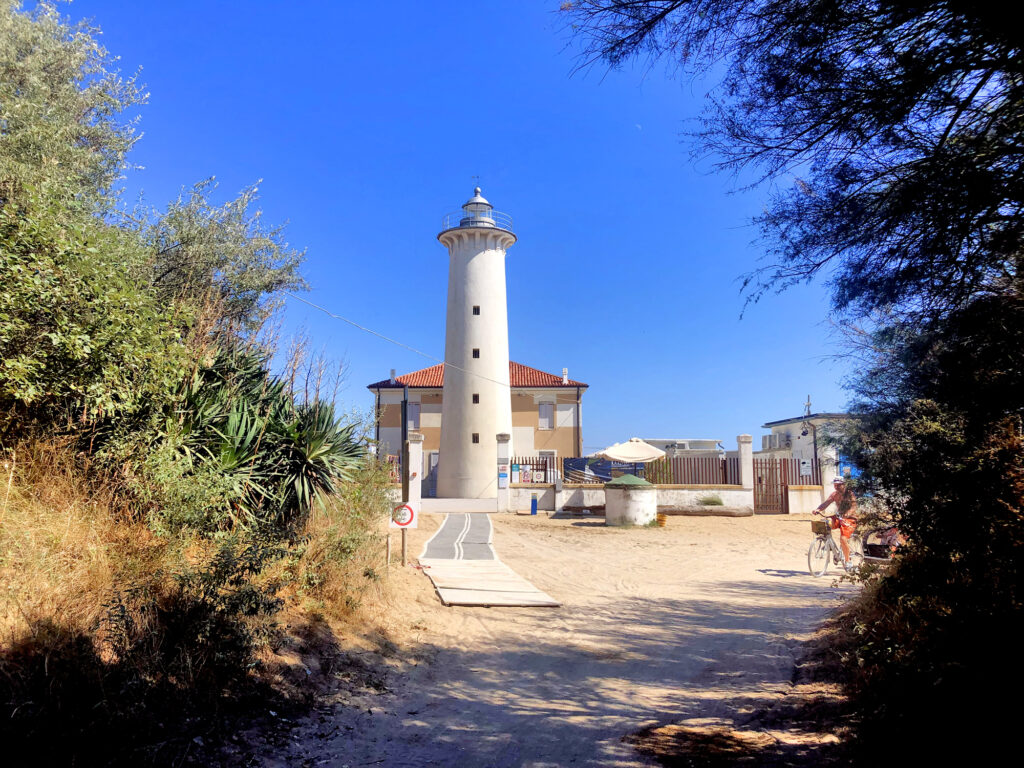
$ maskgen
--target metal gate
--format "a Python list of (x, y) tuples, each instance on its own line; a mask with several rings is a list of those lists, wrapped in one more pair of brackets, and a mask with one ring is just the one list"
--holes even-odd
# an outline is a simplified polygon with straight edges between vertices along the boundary
[(781, 514), (787, 512), (787, 496), (785, 479), (782, 469), (782, 460), (771, 458), (754, 458), (753, 462), (754, 476), (754, 514)]
[(754, 458), (753, 460), (754, 478), (754, 510), (756, 514), (784, 514), (789, 512), (788, 501), (788, 486), (793, 485), (821, 485), (819, 462), (792, 458)]

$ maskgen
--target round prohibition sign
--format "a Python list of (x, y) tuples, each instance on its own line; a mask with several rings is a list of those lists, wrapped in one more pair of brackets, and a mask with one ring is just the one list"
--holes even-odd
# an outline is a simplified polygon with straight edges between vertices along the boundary
[(394, 509), (392, 513), (392, 520), (395, 525), (401, 528), (410, 528), (415, 520), (415, 512), (412, 506), (408, 504), (404, 504)]

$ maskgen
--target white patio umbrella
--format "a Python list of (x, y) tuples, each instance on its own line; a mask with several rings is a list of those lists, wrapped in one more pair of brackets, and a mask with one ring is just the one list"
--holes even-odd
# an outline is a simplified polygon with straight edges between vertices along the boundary
[(641, 439), (634, 437), (628, 441), (615, 444), (601, 451), (599, 455), (609, 460), (627, 463), (646, 463), (665, 457), (665, 452), (645, 442)]

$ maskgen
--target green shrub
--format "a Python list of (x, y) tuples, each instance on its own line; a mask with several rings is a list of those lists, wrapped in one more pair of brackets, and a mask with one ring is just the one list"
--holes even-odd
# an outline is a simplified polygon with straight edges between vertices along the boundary
[[(1024, 677), (1010, 659), (992, 650), (992, 640), (1024, 620), (1024, 592), (1018, 570), (1024, 543), (1020, 512), (1024, 507), (1024, 442), (1018, 417), (987, 418), (943, 407), (929, 399), (911, 403), (904, 415), (873, 436), (868, 465), (884, 483), (880, 495), (910, 542), (900, 553), (896, 567), (871, 587), (872, 600), (848, 624), (855, 641), (850, 656), (858, 673), (852, 686), (863, 714), (861, 733), (864, 749), (888, 732), (911, 732), (931, 728), (969, 733), (981, 728), (1007, 727), (1008, 712), (993, 694), (994, 685), (1014, 691)], [(974, 371), (951, 371), (950, 376), (974, 375)], [(928, 753), (930, 759), (939, 757), (940, 750)]]
[(33, 199), (23, 207), (0, 205), (0, 332), (0, 435), (12, 440), (35, 426), (86, 429), (105, 419), (132, 418), (139, 412), (166, 401), (178, 383), (186, 356), (173, 309), (158, 304), (153, 294), (130, 279), (131, 267), (146, 258), (137, 243), (120, 231), (92, 220), (58, 225), (52, 209)]
[[(45, 1), (27, 13), (9, 1), (0, 7), (0, 439), (0, 453), (17, 458), (29, 493), (13, 492), (20, 510), (0, 530), (0, 568), (19, 575), (23, 593), (41, 597), (30, 613), (7, 611), (0, 657), (0, 738), (6, 755), (32, 754), (32, 764), (182, 764), (196, 729), (228, 696), (249, 689), (259, 653), (273, 641), (282, 588), (304, 562), (304, 588), (351, 608), (361, 584), (374, 582), (376, 561), (367, 553), (377, 539), (385, 486), (363, 460), (357, 425), (317, 398), (299, 400), (270, 371), (271, 350), (258, 349), (252, 339), (286, 291), (305, 286), (297, 271), (303, 256), (284, 243), (282, 230), (262, 224), (253, 186), (221, 206), (212, 204), (213, 182), (199, 183), (161, 214), (140, 208), (128, 217), (116, 206), (112, 188), (127, 165), (135, 123), (121, 120), (121, 111), (145, 99), (134, 78), (123, 80), (87, 25), (70, 25)], [(45, 464), (31, 448), (59, 442), (60, 460)]]
[(720, 496), (716, 494), (711, 494), (709, 495), (701, 496), (696, 499), (697, 504), (703, 506), (723, 506), (724, 502)]

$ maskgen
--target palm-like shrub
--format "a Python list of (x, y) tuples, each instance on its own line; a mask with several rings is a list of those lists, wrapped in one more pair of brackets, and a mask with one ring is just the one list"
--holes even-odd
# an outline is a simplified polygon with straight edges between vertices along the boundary
[[(239, 527), (292, 536), (324, 494), (331, 494), (360, 464), (364, 452), (355, 435), (355, 425), (341, 423), (332, 404), (318, 400), (297, 404), (282, 382), (271, 374), (266, 354), (237, 348), (220, 349), (201, 364), (183, 385), (177, 408), (167, 416), (164, 437), (171, 450), (157, 453), (153, 475), (158, 476), (165, 492), (160, 516), (165, 526), (186, 526), (209, 531)], [(174, 497), (178, 485), (189, 486), (190, 493)], [(188, 499), (184, 512), (174, 499)]]
[(275, 435), (274, 457), (279, 470), (278, 495), (280, 522), (287, 525), (291, 519), (304, 516), (322, 495), (336, 493), (336, 481), (348, 480), (359, 464), (363, 451), (354, 438), (355, 425), (341, 425), (332, 404), (317, 401), (296, 407), (294, 418), (281, 424)]

